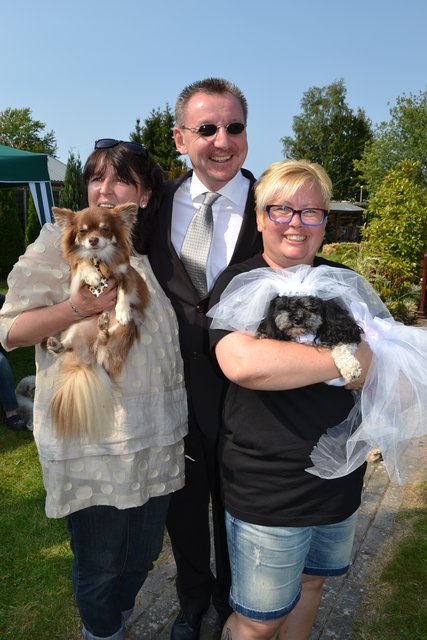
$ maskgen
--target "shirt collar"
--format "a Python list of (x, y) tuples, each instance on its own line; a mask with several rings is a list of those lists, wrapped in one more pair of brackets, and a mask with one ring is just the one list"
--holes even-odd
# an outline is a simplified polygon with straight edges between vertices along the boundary
[[(239, 170), (238, 173), (223, 187), (216, 192), (220, 194), (235, 204), (239, 204), (242, 191), (248, 181)], [(208, 191), (208, 190), (193, 171), (191, 179), (190, 190), (190, 194), (192, 201), (201, 200), (200, 196)]]

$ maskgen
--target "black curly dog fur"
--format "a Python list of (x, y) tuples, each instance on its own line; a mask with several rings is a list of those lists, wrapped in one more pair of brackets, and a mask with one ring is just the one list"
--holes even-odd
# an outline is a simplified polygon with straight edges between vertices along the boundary
[(313, 335), (315, 344), (332, 348), (340, 344), (360, 344), (362, 331), (348, 311), (335, 300), (324, 300), (315, 296), (277, 296), (270, 301), (266, 316), (261, 322), (257, 331), (258, 336), (264, 338), (270, 338), (287, 341), (292, 341), (303, 335)]

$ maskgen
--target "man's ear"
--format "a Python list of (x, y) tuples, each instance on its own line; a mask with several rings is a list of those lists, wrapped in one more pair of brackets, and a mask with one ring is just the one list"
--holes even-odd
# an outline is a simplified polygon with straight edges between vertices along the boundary
[(182, 130), (176, 127), (175, 127), (173, 131), (173, 134), (175, 142), (176, 147), (180, 154), (184, 155), (187, 154), (187, 148), (184, 142)]

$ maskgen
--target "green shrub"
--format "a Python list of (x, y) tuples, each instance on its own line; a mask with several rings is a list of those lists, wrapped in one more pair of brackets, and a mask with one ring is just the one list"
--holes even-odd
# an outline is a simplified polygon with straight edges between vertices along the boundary
[(366, 243), (334, 243), (323, 245), (321, 255), (330, 260), (344, 264), (366, 278), (374, 288), (395, 319), (406, 324), (412, 324), (416, 321), (421, 291), (420, 280), (415, 278), (412, 272), (404, 261), (390, 256), (373, 257), (370, 253)]
[(375, 195), (369, 203), (368, 214), (369, 221), (362, 230), (365, 256), (376, 259), (383, 264), (380, 271), (385, 271), (391, 260), (394, 266), (413, 283), (419, 283), (419, 266), (421, 252), (427, 248), (427, 190), (424, 185), (422, 170), (419, 162), (407, 161), (402, 161), (386, 176)]
[(396, 320), (409, 324), (415, 323), (421, 293), (420, 278), (420, 262), (421, 252), (427, 248), (427, 193), (420, 163), (412, 161), (402, 161), (389, 172), (370, 201), (360, 244), (352, 243), (337, 243), (323, 246), (322, 253), (325, 257), (345, 264), (364, 276), (373, 286)]
[(416, 321), (419, 304), (421, 289), (419, 281), (415, 283), (412, 274), (403, 261), (389, 257), (374, 258), (364, 254), (363, 247), (355, 266), (355, 270), (366, 278), (372, 285), (395, 319), (406, 324), (412, 324)]
[(30, 193), (28, 198), (27, 215), (27, 223), (25, 231), (25, 245), (27, 246), (35, 241), (39, 234), (41, 229), (40, 223), (32, 197)]
[(24, 234), (18, 216), (18, 211), (16, 201), (13, 190), (8, 190), (2, 189), (0, 192), (0, 276), (6, 277), (17, 260), (24, 251)]
[(79, 210), (81, 207), (85, 190), (83, 183), (81, 162), (79, 154), (75, 154), (71, 151), (70, 151), (65, 174), (64, 185), (60, 192), (59, 203), (59, 207), (68, 208), (75, 211)]
[(335, 262), (339, 262), (354, 269), (360, 249), (360, 243), (345, 242), (347, 243), (332, 243), (323, 245), (321, 252), (321, 255), (326, 258)]

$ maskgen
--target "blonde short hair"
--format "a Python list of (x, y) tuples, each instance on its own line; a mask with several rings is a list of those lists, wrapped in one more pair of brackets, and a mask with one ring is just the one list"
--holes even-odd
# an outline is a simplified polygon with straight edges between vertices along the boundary
[(332, 193), (332, 183), (328, 175), (321, 165), (304, 160), (284, 160), (270, 165), (263, 173), (255, 186), (255, 195), (257, 216), (261, 215), (265, 207), (273, 201), (279, 193), (285, 200), (289, 200), (301, 187), (307, 183), (318, 186), (323, 197), (325, 209), (329, 209), (329, 205)]

